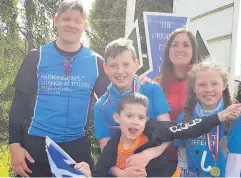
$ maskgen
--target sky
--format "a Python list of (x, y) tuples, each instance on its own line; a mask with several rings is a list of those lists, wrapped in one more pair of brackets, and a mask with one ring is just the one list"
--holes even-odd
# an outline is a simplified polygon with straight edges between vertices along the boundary
[[(86, 6), (87, 10), (88, 14), (92, 6), (92, 3), (96, 0), (82, 0)], [(19, 3), (22, 4), (23, 4), (25, 0), (19, 0)]]
[(92, 4), (94, 1), (95, 0), (83, 0), (86, 4), (87, 11), (89, 14), (90, 9), (91, 11)]

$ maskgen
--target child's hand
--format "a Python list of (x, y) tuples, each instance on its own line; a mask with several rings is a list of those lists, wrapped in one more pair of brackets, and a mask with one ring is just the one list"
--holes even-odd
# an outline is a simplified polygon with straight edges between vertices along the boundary
[(117, 176), (120, 177), (146, 177), (147, 175), (146, 170), (143, 168), (141, 168), (136, 166), (133, 166), (129, 167), (125, 168), (127, 169), (121, 170), (121, 175)]
[(239, 116), (241, 112), (241, 104), (233, 104), (231, 105), (224, 110), (218, 113), (219, 120), (222, 122), (226, 121), (227, 120), (233, 120), (239, 117)]
[(91, 171), (88, 163), (84, 162), (80, 162), (82, 163), (77, 163), (74, 168), (81, 172), (87, 177), (91, 177)]
[(141, 76), (139, 77), (141, 84), (142, 85), (146, 83), (151, 83), (152, 81), (153, 80), (145, 76)]

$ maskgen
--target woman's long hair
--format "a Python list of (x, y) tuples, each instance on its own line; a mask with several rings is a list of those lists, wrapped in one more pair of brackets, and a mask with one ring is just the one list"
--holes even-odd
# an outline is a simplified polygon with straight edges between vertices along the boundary
[(183, 33), (187, 34), (191, 42), (192, 47), (193, 51), (192, 58), (190, 62), (191, 65), (197, 63), (201, 61), (201, 57), (197, 43), (196, 39), (192, 32), (186, 28), (179, 28), (172, 32), (172, 33), (169, 39), (168, 40), (165, 48), (163, 65), (159, 77), (161, 76), (162, 78), (161, 86), (165, 94), (167, 94), (166, 93), (168, 86), (167, 87), (168, 82), (167, 70), (173, 72), (173, 64), (170, 59), (169, 56), (169, 51), (172, 43), (175, 38), (179, 33)]

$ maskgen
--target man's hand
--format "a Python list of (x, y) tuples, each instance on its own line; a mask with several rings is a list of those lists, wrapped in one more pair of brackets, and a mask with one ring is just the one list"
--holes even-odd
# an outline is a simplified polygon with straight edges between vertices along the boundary
[(227, 120), (233, 120), (239, 117), (239, 116), (241, 112), (241, 104), (233, 104), (231, 105), (224, 110), (218, 113), (218, 117), (221, 122), (223, 122)]
[(146, 177), (147, 175), (146, 170), (143, 168), (141, 168), (136, 166), (133, 166), (129, 167), (125, 168), (127, 169), (121, 170), (119, 175), (116, 176), (118, 177)]
[(32, 173), (32, 172), (28, 167), (26, 163), (25, 159), (27, 159), (32, 163), (34, 163), (34, 161), (33, 159), (27, 151), (18, 143), (12, 143), (14, 144), (10, 144), (9, 147), (11, 155), (11, 161), (12, 167), (15, 173), (23, 177), (28, 177), (30, 176), (26, 173)]
[(136, 166), (141, 168), (145, 168), (148, 164), (151, 159), (149, 154), (145, 150), (141, 152), (133, 155), (129, 157), (126, 161), (126, 163), (127, 167)]
[(74, 168), (81, 172), (86, 176), (84, 177), (89, 177), (87, 178), (91, 177), (91, 171), (88, 163), (84, 162), (80, 162), (82, 163), (77, 163)]

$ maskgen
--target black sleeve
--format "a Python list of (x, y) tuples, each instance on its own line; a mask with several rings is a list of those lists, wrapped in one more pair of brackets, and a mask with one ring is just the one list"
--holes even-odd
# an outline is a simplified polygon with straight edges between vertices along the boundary
[(13, 99), (10, 111), (9, 118), (9, 144), (16, 143), (21, 143), (22, 139), (23, 129), (26, 117), (27, 110), (26, 110), (28, 107), (29, 101), (31, 98), (32, 97), (28, 94), (24, 93), (17, 89), (15, 91), (14, 99)]
[(19, 70), (14, 83), (15, 90), (14, 99), (13, 99), (10, 111), (9, 118), (9, 144), (14, 143), (21, 143), (22, 134), (24, 123), (29, 112), (26, 110), (28, 109), (33, 95), (36, 94), (37, 88), (37, 67), (39, 59), (39, 51), (35, 50), (34, 51), (30, 51), (26, 57), (25, 58)]
[(176, 124), (172, 122), (166, 121), (161, 121), (149, 120), (147, 123), (145, 128), (144, 133), (151, 141), (155, 141), (159, 143), (162, 142), (166, 142), (171, 141), (175, 139), (184, 139), (195, 138), (207, 133), (213, 128), (221, 124), (217, 114), (208, 117), (200, 118), (196, 119), (191, 122), (187, 123)]
[(108, 77), (104, 71), (103, 67), (104, 59), (99, 56), (97, 56), (98, 73), (98, 77), (95, 83), (94, 90), (94, 91), (98, 98), (99, 98), (105, 93), (107, 88), (110, 83), (110, 81)]
[(25, 93), (31, 94), (32, 93), (36, 93), (37, 89), (37, 67), (39, 60), (39, 50), (33, 50), (31, 51), (30, 51), (24, 59), (24, 60), (19, 70), (15, 80), (14, 85), (15, 89), (17, 89)]
[(96, 165), (94, 173), (92, 176), (95, 177), (110, 177), (113, 175), (109, 174), (109, 172), (110, 168), (116, 165), (117, 156), (117, 152), (119, 140), (120, 137), (119, 134), (117, 134), (110, 140), (104, 148), (100, 156)]

